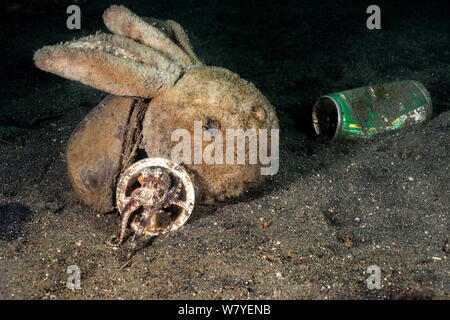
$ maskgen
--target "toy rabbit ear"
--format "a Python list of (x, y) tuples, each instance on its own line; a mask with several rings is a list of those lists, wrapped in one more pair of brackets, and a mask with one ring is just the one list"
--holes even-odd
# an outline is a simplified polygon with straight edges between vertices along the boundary
[(181, 69), (171, 61), (154, 50), (127, 38), (115, 35), (97, 34), (77, 40), (57, 45), (44, 47), (37, 51), (34, 56), (35, 65), (42, 70), (54, 73), (69, 79), (76, 80), (93, 87), (116, 95), (127, 96), (136, 96), (151, 98), (156, 96), (174, 85), (181, 75)]
[[(182, 67), (188, 67), (200, 63), (200, 62), (190, 47), (188, 39), (181, 26), (175, 22), (169, 20), (165, 22), (176, 36), (175, 39), (179, 44), (173, 42), (167, 34), (148, 20), (148, 18), (142, 18), (138, 16), (124, 6), (117, 6), (113, 5), (106, 10), (103, 15), (103, 19), (106, 26), (111, 32), (120, 35), (133, 39), (145, 45), (154, 49), (162, 54)], [(181, 41), (177, 41), (177, 36)]]
[(188, 37), (186, 33), (181, 25), (175, 21), (171, 20), (167, 20), (165, 21), (149, 17), (140, 17), (149, 24), (161, 30), (173, 41), (180, 47), (182, 48), (195, 64), (202, 64), (201, 62), (193, 50)]

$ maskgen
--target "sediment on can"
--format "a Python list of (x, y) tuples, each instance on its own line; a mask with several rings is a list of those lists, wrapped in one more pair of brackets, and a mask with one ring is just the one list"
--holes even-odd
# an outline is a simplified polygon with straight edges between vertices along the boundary
[(332, 140), (337, 140), (345, 138), (367, 138), (384, 131), (392, 130), (431, 119), (432, 109), (431, 98), (427, 90), (420, 82), (409, 80), (387, 83), (382, 83), (333, 93), (322, 96), (315, 104), (313, 108), (313, 123), (316, 133)]

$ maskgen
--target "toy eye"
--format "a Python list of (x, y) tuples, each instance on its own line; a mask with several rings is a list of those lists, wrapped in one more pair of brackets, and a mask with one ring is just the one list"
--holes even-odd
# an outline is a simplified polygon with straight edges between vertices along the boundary
[(255, 106), (252, 107), (252, 112), (254, 117), (261, 122), (264, 122), (265, 120), (265, 112), (263, 108)]
[(208, 118), (207, 117), (206, 125), (204, 127), (205, 130), (215, 129), (220, 130), (221, 128), (220, 122), (214, 119)]

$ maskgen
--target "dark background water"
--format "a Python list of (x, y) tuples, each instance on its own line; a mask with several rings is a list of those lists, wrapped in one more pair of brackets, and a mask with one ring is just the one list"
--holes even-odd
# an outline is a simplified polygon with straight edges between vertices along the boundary
[[(0, 257), (0, 298), (282, 298), (376, 298), (418, 298), (445, 299), (449, 296), (448, 259), (448, 214), (450, 210), (450, 145), (450, 15), (448, 1), (119, 1), (78, 1), (82, 12), (81, 30), (67, 30), (65, 9), (72, 1), (11, 1), (0, 3)], [(130, 271), (119, 270), (119, 253), (107, 247), (103, 242), (116, 231), (117, 215), (97, 215), (78, 201), (67, 178), (64, 151), (67, 140), (77, 124), (107, 94), (39, 70), (33, 65), (32, 54), (40, 47), (106, 30), (101, 19), (102, 12), (111, 4), (124, 4), (139, 15), (176, 20), (186, 29), (197, 55), (207, 64), (228, 68), (256, 85), (276, 108), (281, 127), (280, 172), (258, 188), (239, 198), (211, 206), (197, 206), (191, 218), (181, 231), (158, 237), (138, 253)], [(426, 123), (383, 134), (370, 140), (329, 143), (316, 138), (312, 131), (311, 108), (316, 99), (324, 94), (381, 82), (407, 79), (418, 80), (430, 91), (434, 107), (433, 119)], [(384, 277), (382, 290), (369, 291), (365, 286), (365, 269), (372, 264), (380, 265)], [(76, 263), (83, 271), (82, 290), (74, 293), (65, 287), (66, 267)], [(381, 30), (368, 30), (366, 8), (373, 3), (381, 7)]]
[[(299, 131), (305, 131), (303, 117), (308, 115), (313, 101), (322, 94), (384, 81), (413, 78), (423, 82), (431, 92), (438, 113), (448, 108), (450, 84), (448, 76), (449, 60), (450, 9), (447, 1), (379, 1), (375, 3), (381, 7), (382, 30), (367, 30), (366, 25), (366, 8), (373, 2), (367, 1), (165, 1), (126, 1), (118, 2), (143, 15), (178, 20), (187, 30), (197, 54), (206, 64), (226, 67), (253, 82), (268, 96), (279, 111), (297, 122)], [(2, 1), (1, 32), (2, 36), (1, 67), (1, 94), (4, 107), (10, 100), (23, 95), (24, 90), (31, 91), (38, 83), (55, 81), (56, 77), (42, 72), (34, 67), (31, 59), (33, 52), (42, 46), (85, 36), (99, 30), (106, 31), (101, 18), (102, 11), (112, 3), (105, 1), (79, 1), (82, 13), (82, 30), (67, 30), (65, 9), (71, 1), (48, 0), (44, 1)]]

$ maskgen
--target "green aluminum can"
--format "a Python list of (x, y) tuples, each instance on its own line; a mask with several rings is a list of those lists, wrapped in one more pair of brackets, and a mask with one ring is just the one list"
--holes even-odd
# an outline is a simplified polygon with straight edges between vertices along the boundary
[(334, 93), (323, 96), (316, 102), (313, 108), (313, 124), (317, 134), (324, 135), (332, 140), (338, 140), (348, 138), (370, 137), (379, 132), (396, 129), (408, 125), (429, 120), (432, 114), (432, 103), (429, 93), (421, 83), (411, 80), (383, 83)]

